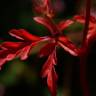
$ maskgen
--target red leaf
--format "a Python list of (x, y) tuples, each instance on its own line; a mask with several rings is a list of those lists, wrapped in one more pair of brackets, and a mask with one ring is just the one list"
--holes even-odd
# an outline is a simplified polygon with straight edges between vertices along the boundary
[(34, 41), (36, 41), (40, 40), (40, 37), (30, 34), (30, 33), (23, 29), (15, 30), (17, 29), (13, 29), (10, 31), (9, 32), (10, 35), (15, 37), (21, 40)]
[(51, 0), (37, 0), (39, 1), (35, 0), (31, 0), (33, 1), (33, 5), (34, 9), (35, 12), (45, 16), (49, 16), (47, 17), (52, 18), (54, 15), (54, 8), (53, 8)]
[[(96, 22), (94, 22), (90, 21), (89, 25), (90, 23), (89, 28), (89, 30), (87, 35), (87, 39), (88, 41), (91, 37), (92, 39), (92, 35), (94, 37), (95, 34), (96, 36)], [(95, 18), (95, 20), (96, 20), (96, 19)]]
[(57, 25), (58, 27), (61, 31), (68, 27), (72, 24), (74, 23), (74, 21), (69, 19), (69, 20), (62, 21)]
[(10, 49), (15, 48), (15, 49), (22, 45), (22, 42), (9, 42), (11, 41), (7, 42), (9, 41), (2, 43), (0, 46), (1, 48)]
[(55, 49), (49, 56), (47, 60), (43, 66), (42, 69), (41, 74), (43, 78), (47, 76), (49, 71), (50, 71), (50, 70), (57, 62), (56, 54)]
[(0, 53), (0, 69), (1, 67), (6, 61), (10, 61), (10, 60), (14, 59), (15, 55), (15, 54), (9, 52), (11, 51), (8, 50), (1, 50)]
[(43, 48), (42, 47), (39, 53), (39, 57), (47, 56), (51, 54), (53, 51), (55, 47), (56, 43), (50, 43), (46, 44)]
[(59, 31), (56, 26), (51, 20), (50, 18), (46, 17), (47, 18), (39, 17), (34, 17), (33, 19), (37, 22), (43, 25), (47, 28), (48, 28), (52, 35), (58, 34), (59, 32)]
[(28, 58), (28, 55), (32, 47), (31, 45), (29, 46), (27, 46), (20, 50), (21, 52), (17, 55), (20, 56), (21, 60), (24, 60)]
[[(5, 62), (13, 60), (14, 58), (16, 58), (17, 56), (20, 57), (22, 60), (25, 60), (28, 56), (31, 46), (26, 46), (26, 47), (24, 47), (23, 49), (21, 48), (21, 49), (18, 48), (18, 49), (15, 49), (14, 48), (10, 50), (10, 49), (7, 49), (7, 50), (2, 50), (0, 51), (0, 68)], [(20, 46), (21, 47), (21, 46)]]
[[(33, 11), (37, 13), (42, 14), (44, 10), (44, 7), (41, 0), (36, 1), (38, 0), (32, 0), (33, 7)], [(42, 3), (42, 7), (41, 5)]]
[(56, 92), (57, 86), (56, 85), (57, 79), (57, 75), (55, 71), (54, 67), (51, 69), (50, 69), (49, 73), (48, 71), (47, 83), (49, 89), (51, 93), (51, 96), (56, 96)]
[(6, 64), (6, 59), (0, 59), (0, 71), (2, 66), (5, 62)]
[(57, 62), (56, 61), (56, 51), (54, 48), (54, 50), (49, 56), (47, 60), (43, 66), (41, 74), (43, 78), (46, 77), (47, 77), (47, 84), (49, 89), (51, 93), (51, 96), (56, 96), (56, 88), (57, 88), (56, 84), (58, 77), (55, 71), (54, 66)]
[[(92, 16), (90, 16), (89, 27), (88, 33), (87, 36), (86, 40), (87, 38), (86, 43), (90, 42), (94, 41), (95, 37), (96, 33), (95, 35), (96, 31), (96, 18)], [(74, 18), (74, 20), (83, 24), (85, 23), (85, 18), (86, 17), (82, 16), (76, 15), (78, 16), (74, 16), (73, 20)], [(94, 39), (93, 40), (93, 38), (94, 38)], [(90, 41), (90, 40), (91, 40), (92, 41)]]
[(39, 43), (50, 39), (48, 38), (40, 38), (40, 40), (33, 42), (5, 42), (0, 45), (1, 50), (0, 51), (0, 66), (1, 66), (7, 61), (13, 60), (14, 58), (19, 57), (22, 59), (20, 60), (25, 60), (27, 58), (30, 51), (32, 47), (33, 47)]
[(83, 23), (85, 22), (85, 20), (84, 16), (77, 15), (73, 17), (73, 21), (74, 20), (78, 22)]
[(59, 40), (58, 43), (63, 49), (64, 47), (64, 50), (68, 52), (72, 55), (74, 56), (78, 56), (78, 52), (79, 50), (73, 43), (68, 40), (69, 39), (64, 36), (61, 36), (57, 39)]
[[(83, 16), (77, 15), (73, 17), (73, 21), (74, 19), (76, 21), (84, 24), (85, 22), (85, 17)], [(90, 16), (90, 22), (96, 23), (96, 18), (92, 16)]]
[[(6, 61), (10, 61), (17, 57), (17, 56), (22, 50), (21, 49), (27, 46), (27, 45), (22, 42), (5, 42), (1, 44), (0, 47), (1, 47), (0, 54), (0, 66), (2, 66)], [(28, 50), (27, 48), (25, 52), (29, 53), (28, 52), (27, 50)], [(24, 51), (23, 50), (23, 52), (24, 52)], [(24, 54), (23, 53), (23, 55), (24, 55)]]
[(43, 0), (45, 6), (48, 6), (48, 3), (51, 1), (49, 0)]

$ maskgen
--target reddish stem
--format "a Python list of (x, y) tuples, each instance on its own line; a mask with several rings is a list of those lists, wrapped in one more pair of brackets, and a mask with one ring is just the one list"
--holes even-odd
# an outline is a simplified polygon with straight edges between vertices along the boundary
[(83, 39), (82, 46), (81, 50), (82, 48), (81, 52), (82, 50), (80, 57), (80, 79), (83, 90), (83, 96), (90, 96), (89, 87), (88, 82), (86, 76), (87, 78), (86, 73), (87, 70), (86, 69), (87, 60), (88, 52), (86, 44), (87, 46), (86, 41), (86, 39), (88, 32), (89, 25), (90, 15), (91, 4), (91, 0), (86, 0), (86, 10), (85, 23), (83, 34)]
[(86, 38), (88, 31), (89, 26), (90, 14), (91, 4), (91, 0), (86, 0), (86, 10), (85, 23), (83, 34), (83, 44), (82, 45), (86, 44), (85, 43)]
[(80, 56), (80, 80), (83, 92), (83, 96), (90, 96), (89, 87), (88, 82), (86, 74), (87, 75), (86, 71), (87, 73), (86, 63), (87, 65), (87, 60), (88, 52), (86, 51), (89, 51), (85, 49), (87, 48), (82, 48), (82, 52)]

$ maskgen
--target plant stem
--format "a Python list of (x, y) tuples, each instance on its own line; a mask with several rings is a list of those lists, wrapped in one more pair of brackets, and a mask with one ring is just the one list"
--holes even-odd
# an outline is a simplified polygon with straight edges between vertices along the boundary
[(88, 53), (87, 50), (88, 52), (87, 48), (86, 44), (87, 46), (86, 41), (87, 37), (86, 39), (88, 32), (90, 18), (90, 14), (91, 4), (91, 0), (86, 0), (86, 10), (85, 23), (83, 34), (82, 48), (80, 49), (82, 49), (81, 52), (82, 50), (80, 57), (80, 79), (83, 90), (83, 94), (85, 94), (82, 96), (90, 96), (89, 88), (87, 78), (86, 79), (87, 75), (86, 77), (86, 70), (87, 72), (86, 67)]
[(88, 31), (89, 26), (90, 14), (91, 4), (91, 0), (86, 0), (86, 10), (85, 23), (83, 34), (83, 43), (82, 41), (83, 44), (82, 45), (86, 44), (85, 43), (86, 38)]
[(80, 80), (83, 91), (83, 96), (90, 96), (89, 87), (87, 79), (87, 75), (86, 77), (87, 73), (86, 75), (87, 70), (86, 66), (87, 62), (87, 57), (88, 55), (85, 47), (84, 49), (81, 50), (83, 50), (81, 55), (80, 58)]

